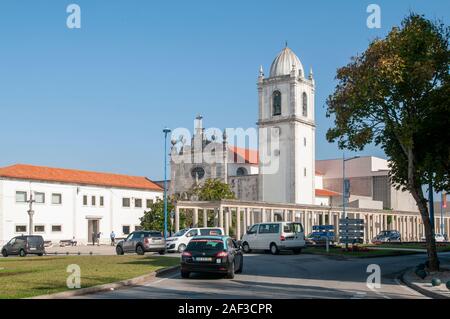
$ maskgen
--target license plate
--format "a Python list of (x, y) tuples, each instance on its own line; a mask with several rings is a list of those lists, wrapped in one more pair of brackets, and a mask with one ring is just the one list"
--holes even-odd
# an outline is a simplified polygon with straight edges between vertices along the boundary
[(30, 248), (30, 250), (36, 250), (36, 248)]
[(196, 259), (194, 260), (199, 261), (212, 261), (212, 258), (210, 257), (196, 257)]

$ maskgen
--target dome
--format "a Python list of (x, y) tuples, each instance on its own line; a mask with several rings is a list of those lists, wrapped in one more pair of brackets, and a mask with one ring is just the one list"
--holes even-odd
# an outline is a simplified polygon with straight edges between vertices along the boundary
[(304, 75), (303, 67), (299, 59), (293, 51), (289, 47), (285, 47), (277, 56), (272, 63), (270, 70), (270, 77), (280, 76), (285, 75), (289, 75), (294, 65), (298, 72), (299, 70), (301, 75)]

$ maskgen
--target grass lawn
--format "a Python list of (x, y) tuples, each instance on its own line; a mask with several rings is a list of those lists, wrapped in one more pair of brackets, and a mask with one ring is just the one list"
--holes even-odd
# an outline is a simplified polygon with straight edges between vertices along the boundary
[(75, 264), (79, 265), (81, 272), (81, 288), (93, 286), (128, 279), (149, 273), (159, 269), (179, 264), (179, 259), (171, 257), (163, 257), (128, 255), (122, 256), (69, 256), (59, 257), (53, 256), (17, 258), (0, 258), (0, 298), (21, 298), (59, 292), (69, 290), (66, 285), (67, 277), (71, 274), (66, 272), (68, 265)]
[(302, 248), (302, 253), (309, 254), (316, 254), (334, 256), (342, 256), (362, 258), (374, 257), (389, 256), (407, 255), (411, 254), (415, 254), (415, 252), (406, 251), (386, 250), (378, 250), (358, 251), (347, 251), (349, 252), (344, 251), (339, 247), (330, 247), (327, 254), (325, 247), (308, 247), (303, 249)]

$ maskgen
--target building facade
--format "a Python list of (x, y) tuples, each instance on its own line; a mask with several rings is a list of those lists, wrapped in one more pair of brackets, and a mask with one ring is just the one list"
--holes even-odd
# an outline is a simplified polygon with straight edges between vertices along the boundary
[(32, 233), (43, 236), (44, 240), (48, 240), (56, 243), (62, 240), (69, 240), (75, 238), (79, 243), (86, 244), (92, 241), (92, 234), (101, 232), (100, 242), (108, 242), (110, 233), (114, 231), (117, 237), (124, 237), (133, 231), (139, 229), (140, 219), (154, 200), (162, 197), (162, 188), (145, 177), (139, 177), (123, 175), (25, 165), (14, 165), (0, 168), (0, 241), (5, 241), (15, 236), (30, 233), (29, 215), (30, 205), (32, 199), (33, 220)]

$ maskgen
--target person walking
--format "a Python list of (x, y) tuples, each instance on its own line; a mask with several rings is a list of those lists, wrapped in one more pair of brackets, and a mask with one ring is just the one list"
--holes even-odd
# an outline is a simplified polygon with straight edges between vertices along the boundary
[(97, 235), (97, 245), (100, 246), (100, 242), (101, 232), (98, 232)]
[(114, 246), (115, 244), (115, 234), (113, 230), (110, 235), (111, 242), (111, 246)]
[(92, 245), (95, 245), (96, 240), (97, 236), (98, 235), (94, 232), (92, 232)]

